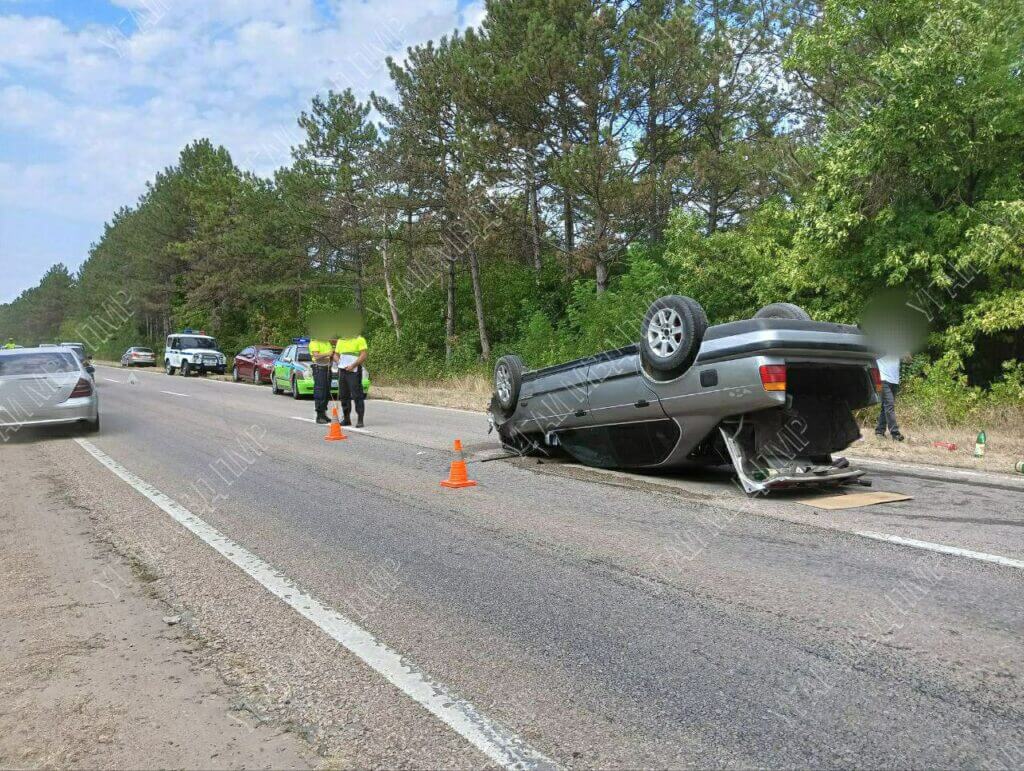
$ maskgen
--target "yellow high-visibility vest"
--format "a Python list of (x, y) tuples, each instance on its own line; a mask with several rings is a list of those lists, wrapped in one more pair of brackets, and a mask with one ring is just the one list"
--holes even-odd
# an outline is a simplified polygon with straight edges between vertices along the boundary
[(314, 361), (330, 356), (332, 352), (332, 347), (329, 341), (311, 339), (308, 345), (310, 354)]
[(367, 342), (363, 336), (338, 339), (335, 350), (338, 354), (358, 356), (359, 353), (368, 350)]

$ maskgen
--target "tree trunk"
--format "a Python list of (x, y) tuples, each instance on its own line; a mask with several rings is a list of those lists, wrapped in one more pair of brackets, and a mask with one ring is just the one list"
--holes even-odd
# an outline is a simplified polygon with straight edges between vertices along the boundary
[(356, 258), (355, 265), (355, 278), (353, 288), (356, 312), (362, 317), (364, 308), (363, 297), (363, 261), (361, 256)]
[(567, 253), (572, 253), (575, 248), (575, 231), (574, 214), (571, 194), (567, 190), (563, 194), (563, 217), (564, 239), (564, 248)]
[(597, 290), (598, 294), (602, 293), (607, 290), (609, 279), (609, 271), (608, 264), (603, 257), (598, 257), (595, 267)]
[(538, 284), (542, 268), (538, 198), (536, 182), (535, 159), (532, 150), (527, 157), (527, 201), (529, 220), (531, 248), (534, 268)]
[(472, 287), (480, 341), (481, 356), (484, 361), (489, 360), (491, 355), (489, 338), (486, 327), (478, 255), (475, 248), (471, 247), (468, 251)]
[(400, 319), (394, 297), (393, 289), (391, 278), (389, 256), (389, 241), (386, 235), (382, 242), (382, 252), (383, 272), (386, 296), (394, 329), (396, 334), (396, 339), (400, 339), (401, 330), (400, 325)]
[(445, 314), (445, 353), (446, 363), (450, 362), (452, 356), (455, 337), (455, 314), (456, 302), (455, 269), (455, 260), (449, 256), (442, 257), (447, 264), (445, 272), (447, 296)]

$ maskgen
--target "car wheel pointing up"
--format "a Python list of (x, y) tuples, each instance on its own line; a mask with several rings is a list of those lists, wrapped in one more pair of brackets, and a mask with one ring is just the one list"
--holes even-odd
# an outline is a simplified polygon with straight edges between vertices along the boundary
[(522, 375), (525, 368), (519, 356), (515, 355), (507, 355), (500, 358), (495, 366), (494, 379), (496, 396), (499, 407), (506, 413), (511, 413), (517, 405), (522, 382)]
[(700, 305), (694, 299), (676, 295), (660, 297), (650, 305), (642, 324), (640, 348), (641, 358), (651, 375), (662, 377), (675, 377), (687, 369), (695, 358), (707, 325), (706, 317)]

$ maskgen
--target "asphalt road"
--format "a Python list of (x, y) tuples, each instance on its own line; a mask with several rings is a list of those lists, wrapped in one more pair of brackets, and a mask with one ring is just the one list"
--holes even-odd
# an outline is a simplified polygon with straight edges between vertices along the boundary
[[(814, 510), (789, 497), (749, 500), (723, 475), (663, 478), (603, 473), (563, 463), (492, 459), (501, 454), (482, 416), (467, 412), (377, 401), (368, 405), (367, 430), (335, 444), (322, 441), (323, 427), (311, 424), (312, 402), (272, 396), (268, 388), (139, 372), (99, 367), (103, 431), (87, 439), (105, 455), (189, 510), (323, 603), (349, 617), (416, 668), (559, 765), (606, 768), (705, 766), (1020, 767), (1024, 758), (1024, 569), (864, 538), (865, 531), (1024, 560), (1024, 490), (1009, 478), (998, 486), (885, 472), (873, 473), (875, 488), (913, 495), (910, 501), (837, 512)], [(368, 731), (404, 715), (400, 759), (414, 765), (489, 765), (455, 732), (368, 671), (344, 691)], [(254, 618), (319, 637), (315, 628), (215, 554), (200, 580), (181, 581), (183, 602), (195, 591), (212, 619), (220, 602), (225, 633), (251, 634)], [(67, 438), (24, 434), (3, 451), (43, 442), (46, 458), (96, 500), (138, 512), (134, 529), (168, 541), (166, 515)], [(441, 488), (455, 437), (466, 444), (476, 488), (452, 491)], [(362, 665), (312, 652), (308, 666), (279, 673), (281, 679), (342, 677), (329, 669)], [(184, 531), (167, 573), (185, 569), (205, 548)], [(327, 714), (328, 733), (349, 719)]]

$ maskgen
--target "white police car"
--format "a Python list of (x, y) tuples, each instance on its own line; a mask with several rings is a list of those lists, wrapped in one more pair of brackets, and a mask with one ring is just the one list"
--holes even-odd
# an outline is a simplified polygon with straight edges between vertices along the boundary
[(164, 365), (167, 375), (173, 375), (177, 371), (183, 376), (213, 372), (223, 375), (226, 370), (226, 357), (220, 350), (216, 339), (201, 333), (195, 333), (189, 328), (180, 333), (169, 335), (166, 340), (166, 346), (164, 352)]

